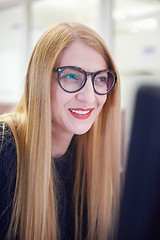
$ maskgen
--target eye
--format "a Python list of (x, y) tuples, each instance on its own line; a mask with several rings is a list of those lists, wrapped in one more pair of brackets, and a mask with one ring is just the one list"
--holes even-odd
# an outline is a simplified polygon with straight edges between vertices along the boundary
[(108, 79), (104, 76), (102, 76), (95, 79), (97, 82), (106, 82), (107, 80)]
[(68, 73), (62, 76), (63, 79), (67, 79), (78, 80), (78, 76), (76, 74), (70, 73)]
[(105, 82), (105, 85), (107, 81), (107, 77), (105, 76), (97, 76), (95, 79), (95, 84), (104, 84)]

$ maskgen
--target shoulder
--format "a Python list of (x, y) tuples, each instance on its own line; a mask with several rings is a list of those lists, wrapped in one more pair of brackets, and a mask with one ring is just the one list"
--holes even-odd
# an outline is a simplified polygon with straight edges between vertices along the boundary
[(0, 164), (6, 160), (12, 158), (16, 153), (16, 146), (14, 137), (12, 132), (10, 128), (7, 124), (0, 122)]
[(5, 124), (7, 123), (1, 122), (0, 123), (0, 146), (4, 144), (3, 143), (11, 142), (12, 140), (12, 143), (14, 139), (13, 134), (9, 126), (10, 125)]

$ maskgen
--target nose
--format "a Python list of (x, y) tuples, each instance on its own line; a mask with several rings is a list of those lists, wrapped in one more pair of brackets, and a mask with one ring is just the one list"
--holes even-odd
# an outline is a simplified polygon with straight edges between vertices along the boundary
[(77, 100), (84, 102), (91, 103), (93, 103), (95, 100), (95, 93), (93, 87), (92, 81), (92, 77), (91, 76), (87, 76), (87, 80), (83, 88), (78, 92), (77, 92), (76, 96)]

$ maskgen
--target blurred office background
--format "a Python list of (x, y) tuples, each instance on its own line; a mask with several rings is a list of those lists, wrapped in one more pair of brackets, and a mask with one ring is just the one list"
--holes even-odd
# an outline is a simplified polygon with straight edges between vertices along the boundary
[(115, 61), (121, 77), (122, 111), (123, 136), (124, 146), (127, 146), (129, 139), (129, 133), (130, 129), (135, 96), (138, 87), (143, 84), (160, 84), (160, 0), (57, 0), (0, 0), (0, 107), (0, 112), (6, 111), (8, 106), (13, 105), (18, 101), (23, 91), (25, 75), (29, 58), (36, 42), (45, 29), (56, 22), (67, 21), (74, 21), (83, 23), (95, 29), (106, 41)]

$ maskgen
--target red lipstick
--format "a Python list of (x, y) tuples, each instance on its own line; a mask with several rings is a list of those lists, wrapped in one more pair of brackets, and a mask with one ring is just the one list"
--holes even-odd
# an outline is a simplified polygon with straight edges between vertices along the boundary
[(69, 110), (73, 117), (74, 117), (78, 119), (84, 120), (90, 117), (91, 113), (93, 109), (93, 108), (84, 109), (82, 108), (71, 108), (73, 109), (69, 109)]

